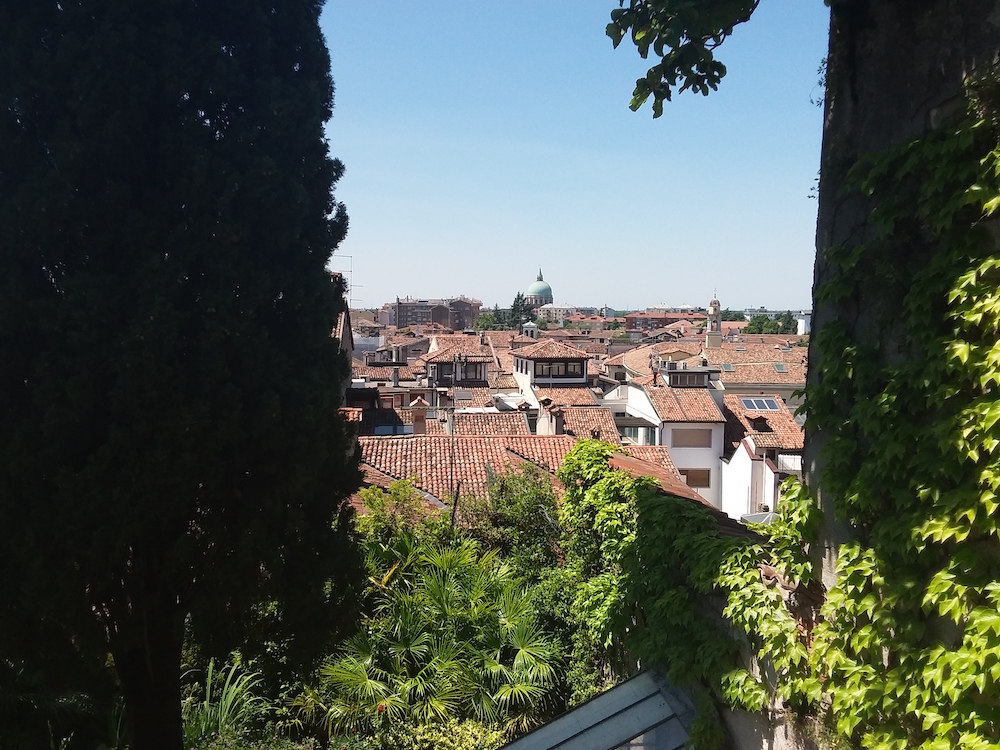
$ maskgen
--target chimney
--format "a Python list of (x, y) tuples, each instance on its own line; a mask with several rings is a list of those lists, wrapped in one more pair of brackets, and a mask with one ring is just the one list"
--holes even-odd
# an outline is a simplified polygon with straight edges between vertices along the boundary
[(392, 367), (391, 382), (392, 387), (399, 387), (399, 367)]
[(419, 435), (426, 434), (426, 411), (429, 405), (421, 396), (410, 403), (410, 407), (412, 411), (413, 431), (413, 435)]
[(553, 407), (549, 410), (553, 423), (553, 435), (563, 435), (565, 431), (564, 428), (564, 414), (562, 409), (558, 407)]

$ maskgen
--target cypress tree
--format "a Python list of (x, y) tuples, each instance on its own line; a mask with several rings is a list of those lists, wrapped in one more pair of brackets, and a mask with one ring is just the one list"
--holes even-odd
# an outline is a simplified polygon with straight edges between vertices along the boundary
[[(0, 622), (31, 618), (87, 656), (104, 649), (111, 654), (124, 693), (131, 750), (181, 747), (179, 664), (185, 617), (207, 642), (234, 643), (249, 610), (261, 600), (284, 601), (285, 624), (327, 601), (327, 613), (349, 587), (354, 558), (343, 505), (359, 481), (353, 442), (337, 410), (347, 363), (331, 335), (344, 302), (342, 286), (325, 268), (347, 228), (346, 214), (331, 192), (343, 167), (329, 156), (323, 128), (333, 106), (328, 54), (317, 22), (323, 0), (35, 0), (0, 2), (0, 481), (0, 579), (4, 580)], [(0, 661), (12, 664), (19, 656), (0, 644)]]

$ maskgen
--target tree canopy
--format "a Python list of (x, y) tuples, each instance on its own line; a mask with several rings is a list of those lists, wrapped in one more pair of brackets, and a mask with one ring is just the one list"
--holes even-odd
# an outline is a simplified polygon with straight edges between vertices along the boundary
[(532, 308), (531, 308), (522, 292), (518, 292), (513, 300), (509, 311), (506, 318), (507, 325), (516, 328), (534, 319)]
[[(151, 0), (138, 9), (128, 4), (16, 3), (0, 7), (0, 347), (0, 534), (5, 592), (0, 622), (31, 624), (84, 655), (110, 651), (123, 689), (133, 750), (180, 747), (179, 654), (186, 615), (206, 644), (238, 643), (245, 612), (262, 598), (286, 602), (278, 628), (288, 635), (297, 616), (328, 619), (347, 588), (352, 548), (340, 511), (358, 476), (351, 442), (337, 408), (347, 365), (331, 334), (343, 305), (343, 288), (324, 267), (347, 228), (346, 213), (331, 193), (343, 167), (329, 156), (323, 128), (333, 106), (328, 54), (317, 23), (321, 2)], [(0, 659), (8, 669), (35, 663), (8, 640), (0, 648)]]

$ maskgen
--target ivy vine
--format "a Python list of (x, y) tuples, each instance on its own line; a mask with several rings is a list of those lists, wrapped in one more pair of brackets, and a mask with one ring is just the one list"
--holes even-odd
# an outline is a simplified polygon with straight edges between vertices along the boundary
[[(1000, 135), (996, 115), (996, 85), (985, 80), (971, 87), (968, 108), (945, 127), (854, 167), (852, 182), (870, 203), (872, 235), (860, 244), (830, 250), (836, 276), (816, 291), (822, 301), (848, 308), (851, 292), (877, 279), (885, 305), (823, 328), (817, 336), (821, 365), (817, 386), (808, 393), (809, 426), (832, 436), (825, 448), (824, 489), (837, 500), (836, 512), (856, 529), (856, 541), (840, 548), (836, 586), (828, 593), (816, 631), (812, 664), (830, 699), (837, 731), (861, 746), (873, 748), (988, 748), (1000, 743), (1000, 508), (1000, 405), (996, 389), (1000, 382), (1000, 262), (992, 217), (1000, 205)], [(882, 336), (857, 337), (851, 326), (882, 330)]]
[[(1000, 208), (1000, 92), (993, 76), (970, 85), (967, 108), (927, 135), (854, 166), (845, 200), (864, 200), (869, 215), (861, 237), (827, 251), (831, 276), (816, 290), (817, 301), (846, 312), (837, 322), (823, 326), (814, 338), (819, 371), (807, 395), (808, 428), (825, 434), (822, 486), (854, 537), (839, 549), (836, 584), (824, 595), (815, 579), (807, 545), (817, 540), (819, 513), (803, 484), (785, 483), (777, 522), (746, 536), (727, 536), (705, 510), (607, 467), (611, 448), (584, 441), (569, 455), (559, 476), (567, 487), (563, 517), (593, 577), (577, 596), (577, 605), (605, 640), (622, 639), (636, 659), (665, 666), (673, 679), (700, 690), (701, 718), (689, 731), (697, 748), (724, 744), (712, 706), (722, 704), (754, 711), (778, 705), (825, 718), (846, 745), (880, 750), (1000, 747), (1000, 258), (995, 215)], [(882, 301), (862, 309), (859, 299)]]

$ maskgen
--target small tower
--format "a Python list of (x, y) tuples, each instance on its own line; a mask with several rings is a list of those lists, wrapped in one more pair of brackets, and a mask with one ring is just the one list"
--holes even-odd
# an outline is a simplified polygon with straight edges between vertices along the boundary
[(722, 343), (721, 310), (721, 304), (717, 297), (713, 297), (708, 306), (708, 318), (705, 344), (706, 348), (713, 348), (720, 347)]

